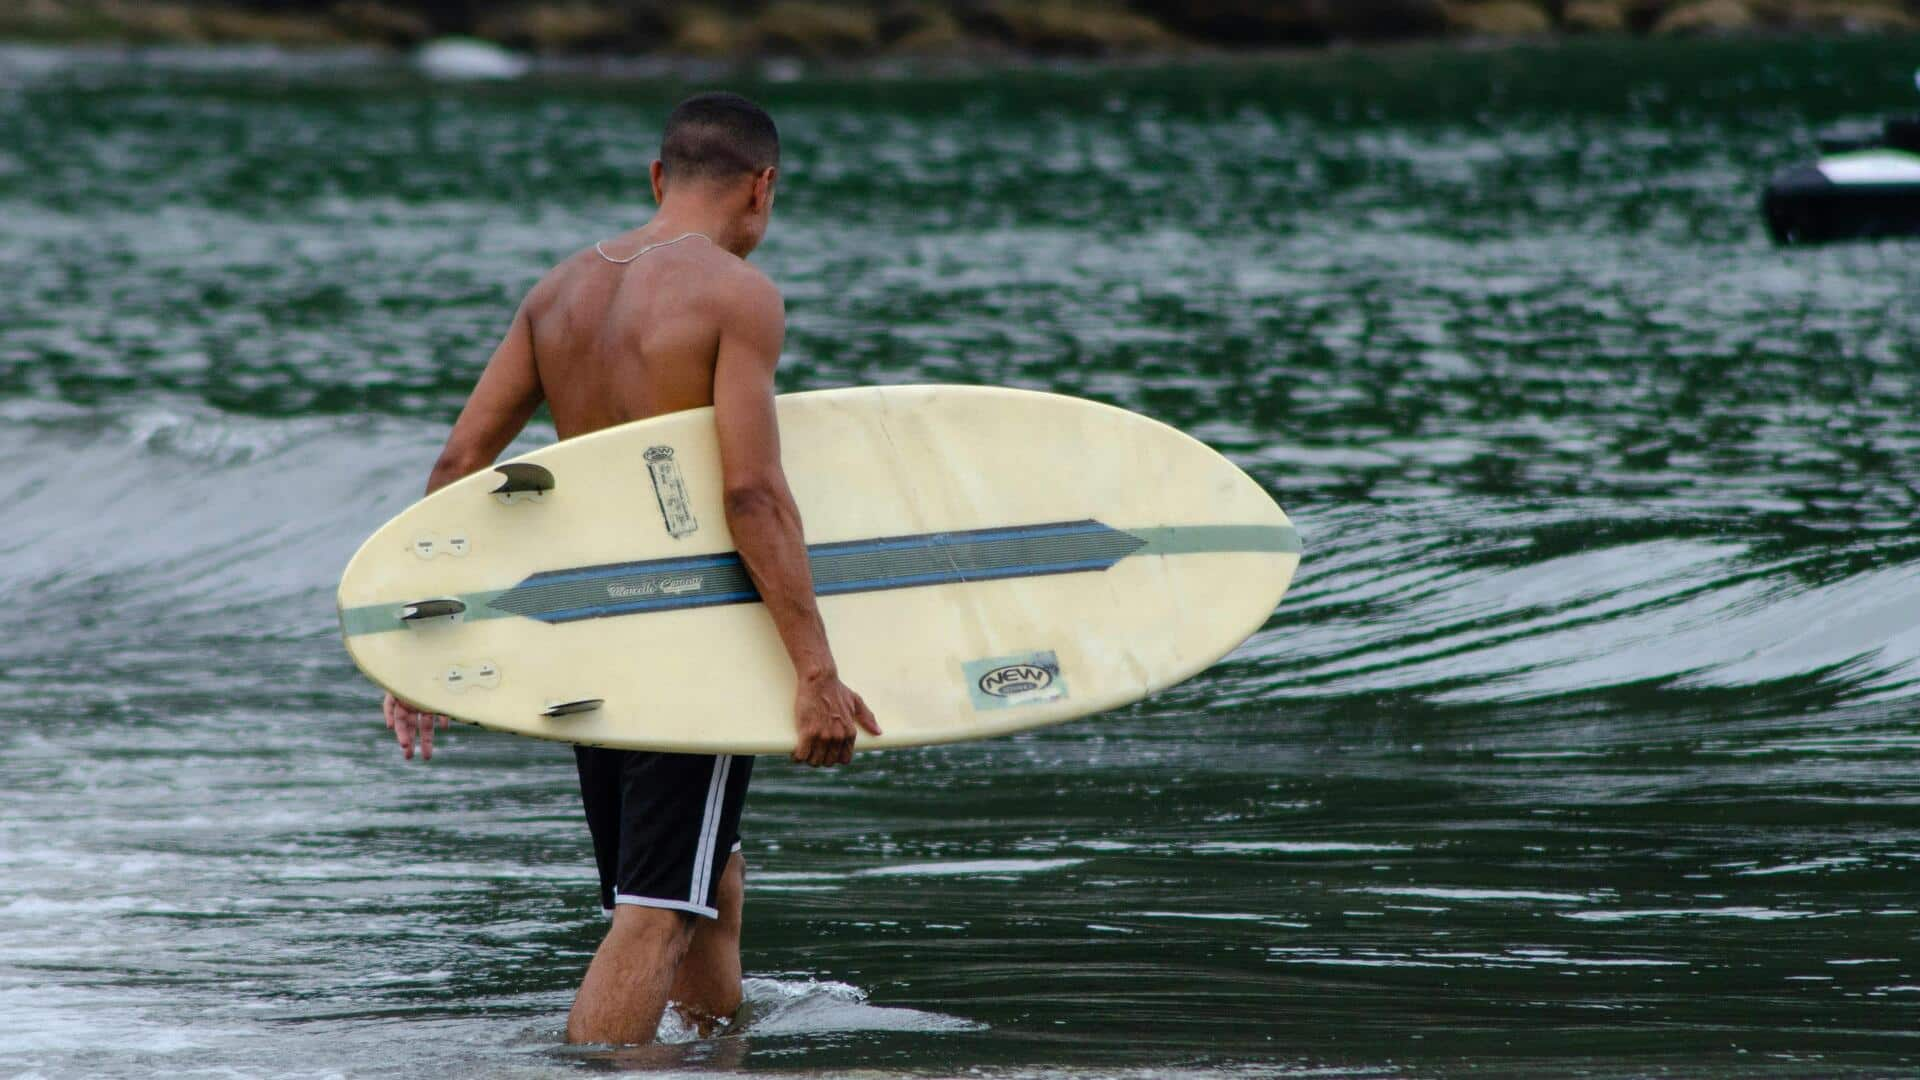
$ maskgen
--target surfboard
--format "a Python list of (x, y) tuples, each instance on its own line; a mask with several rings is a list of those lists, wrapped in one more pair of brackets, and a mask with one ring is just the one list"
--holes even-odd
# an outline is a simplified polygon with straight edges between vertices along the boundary
[[(1206, 669), (1266, 622), (1292, 579), (1301, 551), (1291, 520), (1253, 479), (1200, 441), (1134, 412), (1065, 396), (1006, 388), (893, 385), (810, 392), (777, 397), (784, 467), (804, 520), (815, 589), (842, 679), (868, 701), (886, 734), (858, 739), (862, 751), (990, 737), (1099, 713), (1139, 700)], [(793, 746), (794, 672), (728, 534), (712, 408), (645, 419), (554, 444), (446, 486), (378, 528), (348, 564), (337, 592), (339, 620), (351, 658), (376, 683), (417, 706), (486, 728), (588, 745), (702, 753), (787, 753)]]

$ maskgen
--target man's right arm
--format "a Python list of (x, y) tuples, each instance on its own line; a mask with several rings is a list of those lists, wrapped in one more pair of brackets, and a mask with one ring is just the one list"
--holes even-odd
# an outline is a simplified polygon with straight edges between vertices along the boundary
[(782, 301), (772, 284), (755, 272), (732, 300), (722, 328), (714, 378), (714, 404), (724, 484), (726, 518), (736, 546), (792, 661), (797, 679), (795, 718), (799, 739), (792, 759), (813, 766), (849, 762), (858, 728), (878, 736), (880, 729), (861, 697), (841, 683), (815, 598), (800, 516), (781, 465), (774, 395), (774, 373), (785, 332)]

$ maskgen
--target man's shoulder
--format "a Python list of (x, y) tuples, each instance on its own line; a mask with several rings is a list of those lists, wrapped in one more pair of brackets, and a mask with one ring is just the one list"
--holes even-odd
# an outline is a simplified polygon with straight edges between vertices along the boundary
[(548, 309), (568, 293), (572, 282), (587, 268), (588, 260), (596, 258), (592, 248), (588, 247), (575, 252), (548, 269), (526, 294), (524, 305), (531, 310)]
[(729, 284), (741, 294), (743, 299), (763, 302), (769, 300), (777, 302), (781, 300), (780, 290), (770, 277), (758, 267), (744, 259), (723, 252), (725, 271), (729, 276)]
[(736, 317), (779, 315), (784, 313), (784, 302), (781, 292), (769, 276), (745, 260), (722, 252), (726, 260), (716, 264), (715, 286), (710, 295), (721, 311)]

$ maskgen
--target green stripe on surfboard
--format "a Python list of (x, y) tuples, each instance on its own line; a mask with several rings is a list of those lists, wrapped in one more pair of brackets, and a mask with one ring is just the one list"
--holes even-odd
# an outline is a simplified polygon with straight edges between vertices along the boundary
[[(1118, 529), (1143, 543), (1121, 558), (1214, 553), (1266, 553), (1299, 554), (1303, 548), (1296, 529), (1291, 526), (1253, 525), (1191, 525)], [(405, 626), (399, 617), (409, 602), (359, 606), (339, 611), (343, 633), (347, 636), (392, 631)], [(466, 603), (465, 622), (524, 614), (491, 607), (491, 602), (513, 590), (502, 589), (460, 594), (453, 598)]]
[(1196, 525), (1124, 529), (1145, 542), (1145, 546), (1134, 552), (1133, 556), (1208, 553), (1301, 553), (1302, 546), (1297, 530), (1291, 526), (1241, 525)]
[[(415, 601), (398, 603), (378, 604), (341, 609), (339, 615), (343, 635), (348, 636), (389, 631), (404, 628), (401, 613)], [(489, 602), (500, 595), (504, 589), (458, 594), (453, 597), (466, 605), (466, 610), (461, 617), (462, 621), (474, 621), (494, 618), (511, 617), (514, 613), (490, 607)]]

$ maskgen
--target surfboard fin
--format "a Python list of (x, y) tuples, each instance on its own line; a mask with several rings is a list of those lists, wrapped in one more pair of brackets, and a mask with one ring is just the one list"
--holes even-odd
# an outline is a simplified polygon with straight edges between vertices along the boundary
[(490, 493), (497, 495), (504, 495), (528, 492), (543, 493), (554, 489), (555, 481), (551, 471), (539, 465), (528, 463), (509, 463), (495, 466), (495, 471), (504, 477), (503, 482)]
[(413, 625), (436, 619), (457, 617), (466, 611), (467, 605), (458, 599), (432, 599), (409, 603), (402, 607), (399, 617), (404, 624)]
[(604, 704), (604, 699), (582, 699), (554, 704), (543, 711), (541, 715), (548, 718), (556, 718), (574, 715), (599, 709)]

